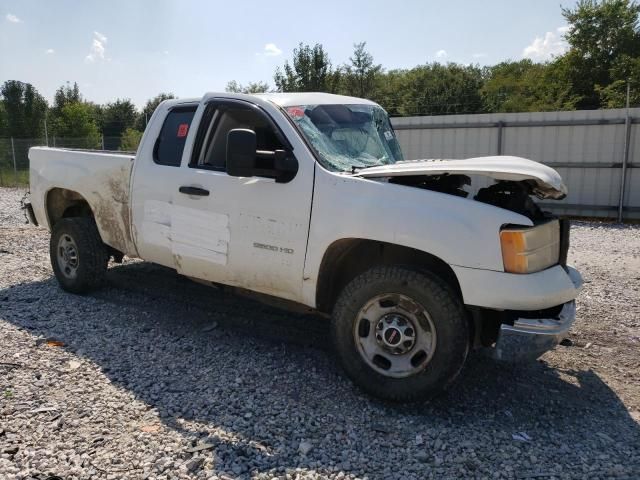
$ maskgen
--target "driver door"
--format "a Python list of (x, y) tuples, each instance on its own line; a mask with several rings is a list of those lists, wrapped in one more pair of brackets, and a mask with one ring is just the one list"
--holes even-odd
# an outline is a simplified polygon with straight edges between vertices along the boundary
[(296, 154), (270, 115), (263, 109), (247, 102), (232, 100), (214, 100), (205, 106), (190, 158), (184, 158), (175, 180), (172, 232), (172, 249), (176, 263), (176, 269), (182, 274), (200, 279), (232, 285), (297, 301), (301, 300), (303, 270), (309, 227), (313, 186), (313, 162), (299, 158), (299, 168), (295, 177), (286, 183), (276, 183), (269, 171), (260, 177), (235, 177), (228, 174), (226, 168), (226, 149), (227, 135), (230, 130), (240, 128), (252, 130), (256, 133), (258, 150), (271, 151), (284, 148)]

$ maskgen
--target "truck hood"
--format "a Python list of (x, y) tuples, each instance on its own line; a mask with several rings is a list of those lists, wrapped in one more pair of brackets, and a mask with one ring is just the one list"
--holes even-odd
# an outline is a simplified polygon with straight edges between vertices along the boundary
[(436, 175), (482, 175), (498, 180), (521, 181), (530, 181), (533, 186), (533, 194), (542, 199), (564, 199), (567, 194), (567, 188), (563, 182), (561, 176), (553, 169), (538, 162), (515, 156), (488, 156), (461, 160), (443, 159), (431, 159), (403, 161), (388, 165), (366, 168), (357, 172), (354, 176), (366, 178), (375, 178), (405, 176)]

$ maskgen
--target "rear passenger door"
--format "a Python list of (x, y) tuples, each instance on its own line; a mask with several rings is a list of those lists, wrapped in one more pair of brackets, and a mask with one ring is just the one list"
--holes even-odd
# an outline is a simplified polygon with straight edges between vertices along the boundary
[[(183, 159), (183, 164), (174, 177), (173, 189), (172, 250), (178, 271), (189, 276), (236, 286), (293, 300), (301, 300), (303, 270), (309, 226), (313, 183), (313, 162), (302, 149), (291, 145), (274, 119), (279, 112), (267, 110), (251, 103), (238, 100), (213, 100), (202, 107), (198, 131), (194, 133), (194, 146), (190, 156)], [(226, 144), (228, 131), (238, 128), (246, 128), (256, 132), (258, 150), (286, 149), (298, 158), (299, 168), (294, 178), (286, 183), (277, 183), (267, 170), (263, 176), (247, 178), (229, 176), (226, 171)]]
[[(171, 240), (172, 232), (172, 206), (178, 193), (176, 186), (176, 177), (180, 169), (185, 145), (198, 104), (194, 103), (178, 104), (170, 106), (162, 106), (154, 115), (143, 140), (142, 146), (135, 160), (131, 191), (133, 223), (133, 232), (139, 256), (148, 261), (175, 268), (175, 260), (172, 250)], [(165, 120), (156, 124), (155, 119), (158, 115)]]

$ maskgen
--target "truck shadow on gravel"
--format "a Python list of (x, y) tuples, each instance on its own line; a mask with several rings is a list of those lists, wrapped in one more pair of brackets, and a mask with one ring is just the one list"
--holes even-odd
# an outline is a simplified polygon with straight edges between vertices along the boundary
[[(545, 362), (510, 367), (473, 354), (455, 385), (447, 393), (423, 405), (389, 405), (364, 396), (341, 373), (333, 361), (328, 339), (328, 320), (319, 316), (287, 313), (240, 296), (196, 284), (164, 268), (146, 263), (130, 263), (110, 269), (106, 288), (84, 298), (63, 293), (54, 280), (22, 284), (0, 291), (0, 310), (4, 319), (38, 337), (62, 341), (67, 351), (95, 362), (110, 382), (133, 393), (140, 400), (157, 411), (163, 423), (184, 437), (184, 449), (171, 454), (187, 461), (191, 456), (214, 457), (216, 473), (226, 472), (233, 477), (297, 467), (330, 473), (341, 469), (375, 478), (386, 476), (390, 465), (398, 462), (406, 476), (422, 477), (422, 472), (433, 471), (441, 475), (483, 475), (505, 468), (501, 452), (507, 452), (509, 466), (526, 475), (559, 470), (574, 475), (611, 473), (603, 465), (623, 464), (623, 473), (637, 471), (640, 429), (616, 394), (593, 371), (552, 368)], [(201, 440), (214, 446), (194, 454), (187, 450)], [(299, 454), (300, 441), (308, 441), (312, 448), (306, 455)]]

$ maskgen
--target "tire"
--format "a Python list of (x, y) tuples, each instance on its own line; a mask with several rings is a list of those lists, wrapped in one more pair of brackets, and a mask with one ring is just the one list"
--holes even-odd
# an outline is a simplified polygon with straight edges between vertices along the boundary
[(466, 359), (470, 344), (468, 318), (459, 297), (440, 277), (398, 266), (382, 266), (373, 268), (358, 276), (347, 285), (339, 296), (334, 309), (332, 321), (332, 337), (339, 361), (349, 378), (367, 393), (384, 400), (410, 402), (426, 400), (447, 388), (458, 375)]
[(103, 244), (93, 218), (85, 217), (73, 217), (60, 219), (53, 227), (50, 243), (50, 257), (52, 268), (61, 287), (66, 291), (77, 294), (83, 294), (97, 288), (103, 283), (107, 268), (109, 257), (107, 247)]

